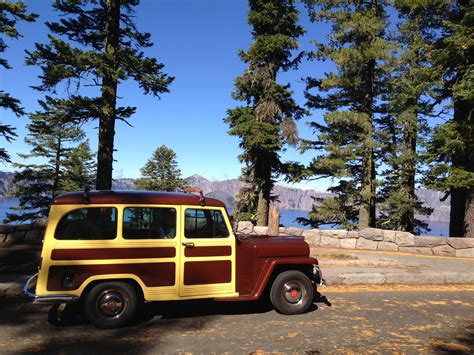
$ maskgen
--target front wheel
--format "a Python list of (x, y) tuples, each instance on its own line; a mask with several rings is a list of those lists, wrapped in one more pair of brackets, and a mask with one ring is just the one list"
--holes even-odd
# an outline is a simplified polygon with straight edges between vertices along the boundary
[(97, 328), (106, 329), (118, 328), (123, 326), (133, 318), (137, 309), (137, 295), (133, 286), (124, 282), (105, 282), (94, 286), (86, 296), (84, 304), (84, 310), (86, 315), (90, 322), (94, 324)]
[(309, 307), (312, 304), (314, 288), (309, 278), (302, 272), (294, 270), (290, 270), (281, 273), (278, 275), (272, 285), (270, 292), (270, 300), (276, 310), (280, 313), (290, 315), (304, 313)]

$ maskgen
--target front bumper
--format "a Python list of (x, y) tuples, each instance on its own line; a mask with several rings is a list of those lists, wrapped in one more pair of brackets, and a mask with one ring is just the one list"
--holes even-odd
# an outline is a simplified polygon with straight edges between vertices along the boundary
[(326, 282), (323, 277), (322, 274), (322, 272), (318, 265), (314, 265), (313, 268), (313, 276), (315, 281), (317, 285), (324, 287), (326, 286)]
[(79, 298), (78, 296), (61, 294), (55, 295), (38, 295), (30, 291), (30, 285), (38, 276), (38, 272), (28, 279), (23, 288), (23, 294), (34, 301), (34, 303), (69, 303), (76, 302)]

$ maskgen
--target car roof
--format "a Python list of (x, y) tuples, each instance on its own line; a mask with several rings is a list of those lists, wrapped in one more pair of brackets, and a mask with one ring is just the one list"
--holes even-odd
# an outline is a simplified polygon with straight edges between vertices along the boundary
[(66, 193), (56, 197), (53, 201), (53, 205), (88, 204), (156, 204), (209, 206), (214, 207), (225, 207), (223, 202), (213, 198), (205, 197), (203, 205), (199, 196), (190, 193), (178, 192), (133, 191), (116, 191), (110, 190), (108, 191), (91, 191), (86, 194), (85, 192), (76, 192)]

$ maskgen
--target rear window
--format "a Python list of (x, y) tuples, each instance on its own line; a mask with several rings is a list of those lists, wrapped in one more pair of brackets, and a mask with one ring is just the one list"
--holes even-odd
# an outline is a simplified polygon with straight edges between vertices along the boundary
[(173, 239), (176, 235), (176, 210), (173, 208), (159, 208), (136, 207), (132, 208), (124, 208), (123, 229), (122, 235), (124, 239)]
[(230, 235), (226, 225), (221, 211), (217, 210), (195, 209), (186, 209), (185, 216), (185, 234), (186, 238), (226, 238)]
[(106, 240), (115, 239), (117, 235), (117, 209), (110, 207), (105, 207), (101, 208), (83, 208), (72, 211), (62, 217), (55, 231), (55, 239), (62, 240)]

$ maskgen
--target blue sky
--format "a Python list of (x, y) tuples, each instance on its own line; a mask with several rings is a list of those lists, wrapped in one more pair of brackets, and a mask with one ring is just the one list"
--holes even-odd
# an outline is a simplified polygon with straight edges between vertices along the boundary
[[(161, 100), (143, 94), (134, 82), (124, 82), (119, 88), (120, 104), (137, 106), (137, 113), (130, 119), (133, 128), (117, 121), (115, 141), (115, 151), (114, 177), (139, 177), (139, 171), (156, 147), (164, 144), (176, 151), (178, 163), (184, 177), (199, 174), (211, 179), (238, 178), (241, 167), (237, 159), (239, 152), (238, 139), (227, 134), (228, 126), (222, 122), (227, 110), (239, 104), (231, 99), (234, 79), (244, 71), (245, 65), (237, 55), (238, 50), (248, 48), (251, 42), (250, 29), (247, 23), (247, 2), (243, 0), (179, 0), (142, 0), (136, 11), (136, 23), (139, 30), (151, 32), (154, 46), (145, 51), (148, 56), (157, 57), (159, 61), (165, 64), (165, 72), (175, 77), (169, 93), (162, 96)], [(4, 55), (14, 69), (0, 72), (0, 85), (20, 100), (28, 113), (38, 109), (37, 100), (43, 96), (29, 87), (38, 83), (39, 68), (24, 66), (24, 51), (33, 49), (35, 42), (47, 43), (47, 29), (43, 22), (57, 20), (59, 15), (52, 10), (51, 1), (31, 0), (26, 2), (30, 10), (41, 15), (35, 24), (21, 23), (18, 27), (24, 37), (17, 41), (8, 41), (10, 47)], [(304, 62), (297, 71), (279, 75), (279, 82), (291, 84), (295, 98), (300, 104), (304, 104), (302, 77), (309, 75), (318, 76), (330, 69), (327, 64), (315, 62)], [(17, 127), (18, 139), (11, 144), (0, 143), (7, 148), (14, 161), (19, 159), (17, 154), (30, 150), (23, 140), (27, 133), (26, 126), (28, 119), (24, 117), (17, 119), (9, 112), (0, 112), (1, 121)], [(310, 24), (303, 10), (301, 22), (308, 32), (300, 41), (301, 49), (311, 49), (310, 40), (314, 39), (323, 40), (327, 30), (326, 26)], [(291, 148), (282, 154), (283, 160), (297, 160), (307, 163), (315, 152), (308, 152), (303, 155)], [(298, 124), (301, 138), (311, 138), (312, 134), (306, 126), (306, 122), (321, 118), (321, 113), (313, 112), (313, 116), (301, 120)], [(97, 121), (85, 126), (92, 149), (97, 150)], [(329, 182), (318, 180), (291, 186), (323, 190), (328, 186)], [(14, 171), (12, 166), (1, 166), (0, 170)]]

